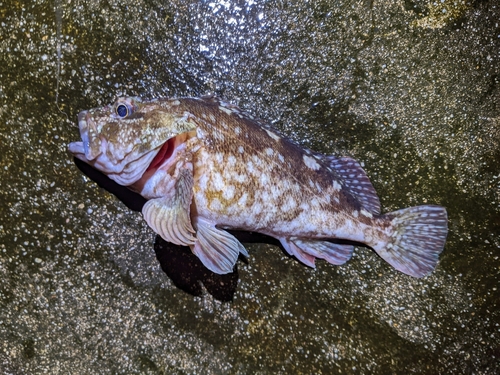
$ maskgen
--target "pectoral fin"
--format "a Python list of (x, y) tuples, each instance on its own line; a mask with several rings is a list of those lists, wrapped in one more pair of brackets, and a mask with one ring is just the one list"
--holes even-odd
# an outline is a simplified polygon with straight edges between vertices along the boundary
[(175, 185), (175, 191), (171, 196), (158, 198), (149, 200), (144, 206), (142, 210), (144, 218), (150, 227), (166, 241), (179, 245), (193, 245), (197, 239), (193, 236), (195, 232), (192, 226), (190, 216), (190, 206), (193, 195), (192, 186), (193, 188), (193, 178), (192, 171), (188, 169), (181, 169)]
[(210, 271), (219, 274), (225, 274), (233, 272), (233, 268), (237, 260), (239, 253), (248, 256), (247, 252), (243, 245), (232, 235), (224, 230), (218, 229), (211, 223), (199, 217), (196, 223), (197, 233), (197, 240), (191, 248), (193, 252)]

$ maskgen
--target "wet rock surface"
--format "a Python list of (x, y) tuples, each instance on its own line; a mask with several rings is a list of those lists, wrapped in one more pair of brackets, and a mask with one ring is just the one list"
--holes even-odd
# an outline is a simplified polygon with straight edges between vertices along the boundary
[[(239, 374), (256, 373), (461, 373), (492, 374), (500, 372), (500, 294), (498, 290), (500, 262), (500, 93), (499, 89), (500, 9), (496, 1), (299, 1), (112, 1), (21, 2), (6, 0), (0, 6), (0, 291), (0, 372), (16, 374), (61, 373)], [(414, 279), (394, 271), (369, 249), (358, 247), (350, 263), (337, 267), (321, 262), (314, 271), (286, 256), (275, 244), (248, 243), (250, 259), (238, 261), (236, 278), (218, 279), (204, 273), (191, 257), (158, 241), (139, 215), (83, 174), (65, 151), (68, 143), (77, 139), (76, 114), (81, 110), (108, 104), (121, 94), (147, 97), (199, 95), (213, 93), (269, 121), (295, 141), (318, 152), (350, 155), (361, 161), (378, 192), (385, 212), (417, 204), (434, 203), (446, 206), (450, 217), (448, 241), (436, 271), (425, 279)]]

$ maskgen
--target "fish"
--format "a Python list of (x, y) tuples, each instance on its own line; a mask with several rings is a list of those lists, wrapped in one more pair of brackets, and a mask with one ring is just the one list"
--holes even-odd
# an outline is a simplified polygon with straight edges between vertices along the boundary
[(287, 253), (306, 265), (315, 268), (315, 259), (322, 259), (334, 265), (341, 265), (351, 259), (356, 244), (365, 244), (398, 271), (417, 278), (430, 274), (436, 267), (445, 244), (448, 230), (447, 209), (438, 205), (421, 205), (382, 214), (378, 196), (367, 175), (358, 161), (348, 156), (325, 155), (305, 148), (292, 141), (265, 121), (215, 96), (160, 98), (147, 101), (137, 97), (120, 97), (111, 105), (78, 113), (78, 124), (81, 140), (68, 145), (69, 153), (103, 173), (116, 182), (141, 195), (147, 200), (142, 209), (142, 214), (149, 227), (167, 242), (189, 247), (207, 268), (217, 274), (232, 273), (239, 255), (249, 256), (245, 246), (228, 231), (239, 230), (263, 234), (276, 238)]

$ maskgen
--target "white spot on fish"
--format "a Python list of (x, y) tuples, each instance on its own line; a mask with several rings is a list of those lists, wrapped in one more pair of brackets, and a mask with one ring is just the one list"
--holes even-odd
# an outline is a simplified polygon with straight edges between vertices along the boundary
[(253, 204), (252, 209), (251, 211), (253, 215), (262, 214), (263, 208), (261, 203), (257, 202)]
[(235, 190), (234, 186), (230, 185), (226, 186), (223, 192), (222, 197), (227, 200), (231, 200), (234, 196)]
[(280, 189), (273, 185), (271, 188), (271, 191), (272, 197), (275, 201), (276, 200), (282, 195), (282, 193)]
[(357, 218), (359, 214), (358, 211), (353, 211), (352, 214), (353, 217)]
[(266, 129), (264, 129), (271, 138), (277, 141), (281, 139), (278, 135)]
[(225, 186), (224, 181), (221, 174), (219, 173), (214, 173), (213, 176), (213, 184), (214, 188), (218, 191), (220, 191), (224, 190)]
[(373, 214), (363, 209), (360, 210), (361, 215), (366, 216), (364, 217), (372, 218), (373, 216)]
[(230, 115), (234, 112), (232, 110), (222, 106), (219, 106), (219, 109), (229, 115)]
[(307, 167), (314, 170), (318, 170), (320, 167), (320, 166), (314, 158), (306, 155), (303, 155), (303, 160)]
[(218, 140), (222, 142), (225, 140), (224, 134), (220, 132), (214, 132), (213, 135), (214, 133), (214, 138), (216, 138)]
[(341, 186), (337, 181), (333, 181), (333, 189), (337, 191), (340, 190), (341, 190), (342, 187)]
[(301, 208), (305, 211), (307, 212), (310, 211), (310, 206), (308, 202), (303, 202), (300, 204), (300, 208)]
[(288, 197), (285, 203), (282, 205), (281, 210), (285, 212), (291, 211), (297, 207), (297, 203), (295, 199), (293, 197), (289, 196)]
[(179, 100), (175, 100), (171, 102), (172, 107), (173, 106), (177, 106), (180, 105), (180, 101)]
[(269, 148), (266, 148), (265, 151), (268, 156), (272, 156), (274, 153), (273, 149)]
[(244, 153), (244, 148), (241, 146), (238, 147), (238, 152), (242, 154)]
[(240, 183), (242, 183), (246, 181), (246, 175), (244, 174), (232, 174), (232, 175), (234, 179), (235, 180)]
[(241, 128), (240, 127), (236, 127), (235, 126), (234, 131), (236, 135), (240, 135), (241, 131)]
[(205, 139), (206, 137), (205, 133), (203, 131), (200, 127), (197, 127), (196, 131), (197, 135), (197, 138), (201, 139)]
[(236, 163), (236, 159), (233, 155), (229, 155), (227, 159), (227, 164), (230, 166), (234, 166)]
[(216, 122), (214, 121), (216, 120), (214, 115), (213, 114), (209, 114), (209, 118), (212, 122)]
[(254, 166), (252, 162), (250, 161), (248, 161), (247, 164), (247, 171), (252, 174), (253, 173), (255, 172)]
[(260, 177), (260, 181), (263, 186), (266, 186), (268, 184), (269, 180), (269, 178), (267, 174), (263, 173), (262, 173)]
[(238, 201), (238, 205), (241, 206), (245, 206), (247, 199), (248, 196), (246, 192), (244, 193), (243, 194)]
[(220, 211), (222, 209), (222, 205), (219, 199), (215, 198), (211, 200), (210, 204), (210, 208), (215, 211)]
[(278, 159), (281, 160), (279, 161), (283, 163), (284, 162), (284, 158), (283, 155), (279, 154), (278, 155)]
[(215, 158), (218, 164), (222, 164), (223, 162), (223, 154), (221, 153), (216, 153), (215, 156)]

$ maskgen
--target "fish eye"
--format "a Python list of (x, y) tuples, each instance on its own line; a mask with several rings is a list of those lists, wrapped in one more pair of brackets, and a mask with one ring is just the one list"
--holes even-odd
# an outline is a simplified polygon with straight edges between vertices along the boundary
[(131, 116), (138, 110), (138, 106), (141, 101), (140, 98), (132, 97), (120, 97), (115, 103), (113, 107), (114, 109), (114, 116), (122, 119), (127, 118)]
[(120, 118), (124, 118), (131, 114), (131, 112), (127, 106), (126, 104), (118, 104), (115, 109), (116, 113)]

